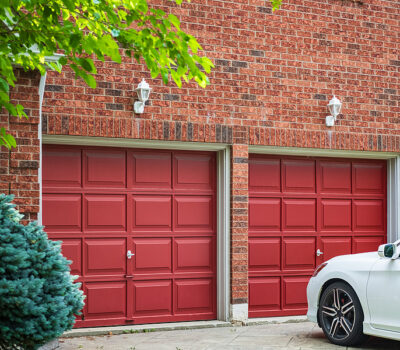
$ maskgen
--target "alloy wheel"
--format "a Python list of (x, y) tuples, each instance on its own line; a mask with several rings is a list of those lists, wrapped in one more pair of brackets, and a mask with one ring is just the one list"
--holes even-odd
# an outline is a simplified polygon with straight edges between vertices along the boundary
[(321, 306), (322, 324), (332, 338), (339, 341), (344, 340), (351, 335), (352, 331), (353, 331), (356, 319), (356, 315), (353, 298), (344, 290), (339, 288), (333, 288), (324, 300), (324, 302)]

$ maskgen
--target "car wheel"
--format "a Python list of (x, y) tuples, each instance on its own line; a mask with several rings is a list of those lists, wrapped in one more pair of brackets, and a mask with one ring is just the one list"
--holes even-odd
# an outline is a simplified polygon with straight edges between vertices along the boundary
[(342, 282), (335, 282), (327, 287), (323, 293), (320, 300), (318, 312), (321, 327), (327, 338), (333, 343), (338, 345), (349, 346), (357, 345), (365, 341), (366, 337), (363, 333), (363, 326), (364, 314), (359, 300), (353, 289), (348, 285)]

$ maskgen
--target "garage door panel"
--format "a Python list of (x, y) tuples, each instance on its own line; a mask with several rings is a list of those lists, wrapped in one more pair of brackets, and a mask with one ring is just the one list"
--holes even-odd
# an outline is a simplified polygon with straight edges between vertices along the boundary
[(109, 230), (126, 231), (126, 195), (86, 195), (84, 200), (86, 212), (84, 217), (85, 219), (85, 228), (88, 230), (98, 230), (100, 231)]
[(307, 299), (306, 290), (308, 282), (311, 276), (298, 276), (294, 277), (283, 277), (283, 296), (284, 294), (283, 303), (283, 310), (294, 309), (307, 309)]
[(249, 230), (261, 230), (263, 231), (268, 230), (279, 231), (281, 224), (281, 199), (271, 198), (249, 198)]
[(351, 200), (347, 200), (321, 199), (321, 230), (326, 231), (332, 230), (339, 231), (351, 231), (352, 220), (351, 216), (352, 212), (351, 207), (352, 203)]
[(332, 161), (324, 160), (319, 162), (320, 172), (319, 170), (319, 175), (320, 193), (331, 193), (336, 194), (341, 193), (346, 194), (350, 194), (352, 189), (352, 180), (351, 173), (352, 169), (351, 165), (351, 161)]
[[(129, 323), (163, 322), (207, 320), (216, 318), (216, 193), (216, 155), (212, 152), (142, 150), (100, 147), (54, 147), (45, 145), (44, 149), (52, 154), (44, 160), (46, 169), (44, 182), (49, 184), (43, 194), (43, 221), (51, 239), (62, 239), (64, 255), (73, 261), (72, 272), (77, 274), (87, 297), (82, 319), (77, 322), (76, 327), (119, 325)], [(47, 164), (59, 156), (61, 161), (54, 166)], [(126, 257), (129, 250), (134, 254), (131, 258)]]
[(384, 231), (384, 204), (382, 200), (353, 200), (353, 231)]
[(172, 267), (172, 247), (171, 238), (135, 238), (133, 241), (135, 255), (133, 259), (134, 265), (134, 273), (155, 273), (170, 272)]
[(76, 275), (82, 275), (82, 248), (81, 239), (71, 239), (65, 238), (67, 239), (62, 239), (62, 243), (61, 247), (63, 256), (73, 262), (70, 266), (71, 274)]
[(105, 188), (116, 187), (126, 187), (126, 155), (124, 151), (108, 150), (90, 150), (84, 152), (84, 166), (85, 164), (84, 177), (85, 181), (84, 185), (88, 187), (101, 187)]
[(126, 317), (126, 282), (89, 282), (85, 284), (85, 293), (87, 297), (85, 300), (85, 319), (95, 318)]
[(316, 189), (315, 172), (315, 161), (310, 160), (296, 159), (288, 159), (282, 161), (283, 181), (282, 192), (295, 192), (310, 193), (314, 193)]
[(174, 240), (175, 246), (175, 272), (187, 272), (191, 271), (196, 272), (211, 272), (213, 269), (214, 261), (214, 238), (210, 237), (200, 237), (196, 238), (177, 238)]
[(133, 203), (134, 212), (133, 229), (134, 231), (147, 230), (164, 230), (171, 231), (172, 211), (172, 200), (171, 196), (155, 196), (149, 195), (147, 196), (133, 196)]
[(137, 316), (168, 315), (172, 314), (172, 280), (163, 280), (159, 281), (134, 281), (134, 310), (133, 317)]
[(360, 162), (362, 163), (353, 163), (353, 193), (358, 194), (382, 194), (386, 191), (384, 187), (386, 183), (385, 178), (385, 169), (386, 167), (384, 163)]
[(81, 187), (81, 150), (77, 149), (54, 147), (44, 148), (42, 156), (43, 158), (43, 171), (42, 169), (43, 185), (44, 188), (49, 187)]
[(311, 269), (315, 268), (316, 239), (312, 237), (298, 237), (294, 238), (293, 237), (289, 238), (283, 238), (283, 269), (292, 270)]
[(87, 238), (85, 241), (85, 275), (122, 275), (126, 274), (126, 239), (122, 238), (118, 239), (93, 239)]
[(281, 192), (281, 170), (280, 159), (272, 158), (270, 159), (266, 158), (262, 158), (252, 157), (249, 161), (249, 191), (256, 191), (257, 193), (264, 192)]
[(295, 230), (299, 231), (308, 230), (314, 231), (316, 228), (316, 199), (283, 199), (283, 230)]
[(46, 230), (81, 231), (81, 194), (43, 194), (43, 211), (47, 214), (43, 216), (43, 224), (46, 228)]
[(175, 229), (180, 230), (188, 230), (205, 231), (209, 232), (213, 231), (213, 198), (210, 196), (175, 196)]
[[(249, 156), (249, 237), (248, 241), (249, 303), (249, 317), (263, 317), (305, 314), (307, 309), (306, 286), (310, 275), (317, 265), (337, 255), (373, 251), (386, 240), (386, 161), (298, 157), (282, 157), (257, 154)], [(279, 295), (280, 299), (275, 298), (272, 307), (264, 297), (269, 294)], [(317, 256), (318, 250), (324, 254)]]
[(249, 311), (263, 310), (267, 311), (276, 310), (280, 310), (281, 306), (281, 281), (279, 277), (256, 277), (252, 278), (249, 278)]
[(368, 252), (377, 251), (379, 246), (380, 245), (384, 243), (384, 237), (382, 236), (378, 236), (374, 237), (354, 237), (353, 239), (352, 252), (354, 254)]
[(128, 179), (129, 187), (138, 188), (165, 189), (170, 189), (172, 182), (171, 173), (172, 175), (171, 167), (172, 169), (171, 152), (147, 151), (132, 151), (128, 153), (130, 169)]
[(281, 266), (281, 239), (277, 237), (278, 238), (257, 238), (249, 238), (249, 268), (251, 271), (260, 270), (280, 270)]
[(214, 188), (214, 183), (212, 174), (214, 169), (214, 158), (209, 154), (196, 154), (196, 155), (185, 153), (176, 153), (174, 157), (175, 166), (174, 189), (210, 190)]
[(189, 279), (185, 280), (175, 280), (175, 290), (176, 306), (175, 313), (192, 313), (193, 311), (202, 312), (213, 312), (214, 306), (214, 284), (212, 279)]
[(352, 241), (351, 237), (322, 237), (320, 242), (321, 250), (323, 253), (322, 260), (326, 261), (336, 256), (341, 255), (351, 254)]

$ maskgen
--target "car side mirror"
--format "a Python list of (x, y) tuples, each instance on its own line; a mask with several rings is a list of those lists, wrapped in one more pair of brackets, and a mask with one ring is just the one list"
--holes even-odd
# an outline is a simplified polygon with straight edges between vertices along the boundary
[(378, 254), (381, 258), (382, 257), (393, 259), (397, 259), (399, 257), (400, 253), (400, 249), (399, 249), (397, 244), (382, 244), (384, 245), (380, 245), (378, 249)]

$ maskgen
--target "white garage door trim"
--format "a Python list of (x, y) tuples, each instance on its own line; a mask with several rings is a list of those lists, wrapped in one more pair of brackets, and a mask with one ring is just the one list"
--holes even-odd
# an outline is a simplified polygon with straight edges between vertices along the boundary
[(400, 207), (399, 203), (400, 199), (400, 156), (395, 156), (394, 158), (388, 159), (387, 164), (387, 186), (388, 184), (387, 193), (387, 220), (388, 242), (393, 242), (400, 239)]
[[(94, 137), (72, 136), (42, 135), (42, 144), (71, 145), (97, 146), (132, 148), (167, 149), (172, 150), (217, 151), (217, 260), (217, 319), (223, 321), (229, 321), (230, 281), (230, 193), (230, 145), (194, 142), (160, 141)], [(40, 213), (42, 212), (41, 197), (42, 192), (40, 187)], [(41, 215), (39, 215), (39, 221), (41, 219)], [(40, 163), (40, 172), (42, 167)]]

